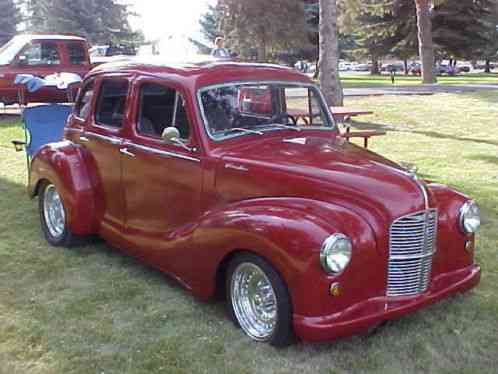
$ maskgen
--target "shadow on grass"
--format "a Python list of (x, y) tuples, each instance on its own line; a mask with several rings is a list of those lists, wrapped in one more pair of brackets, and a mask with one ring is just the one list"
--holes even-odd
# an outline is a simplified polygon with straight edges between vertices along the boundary
[(408, 130), (396, 129), (392, 131), (407, 133), (411, 133), (425, 136), (439, 139), (456, 140), (454, 141), (469, 142), (498, 146), (498, 141), (492, 140), (481, 139), (465, 137), (460, 137), (452, 135), (441, 133), (434, 131), (409, 130)]
[(445, 139), (458, 141), (465, 142), (471, 142), (483, 144), (498, 146), (498, 141), (494, 140), (480, 139), (476, 138), (464, 137), (460, 137), (439, 132), (435, 131), (411, 130), (409, 129), (397, 128), (391, 125), (369, 122), (352, 121), (351, 124), (352, 129), (357, 130), (381, 130), (389, 132), (408, 133), (416, 134), (434, 138), (439, 139)]
[(477, 161), (483, 161), (491, 164), (498, 165), (498, 156), (488, 155), (484, 155), (480, 154), (482, 155), (473, 155), (467, 158), (467, 159)]
[(2, 114), (0, 111), (0, 128), (21, 127), (22, 120), (20, 115)]

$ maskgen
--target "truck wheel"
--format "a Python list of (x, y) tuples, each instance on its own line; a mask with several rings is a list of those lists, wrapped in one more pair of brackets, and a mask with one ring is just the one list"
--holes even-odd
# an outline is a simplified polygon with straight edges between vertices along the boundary
[(281, 277), (268, 262), (257, 256), (250, 254), (242, 254), (233, 259), (228, 267), (226, 283), (227, 305), (230, 315), (237, 325), (252, 339), (261, 342), (268, 342), (275, 346), (286, 346), (293, 342), (294, 338), (292, 326), (292, 306), (287, 288)]
[(61, 198), (55, 186), (48, 182), (43, 185), (39, 197), (39, 211), (42, 230), (47, 241), (54, 246), (64, 246), (68, 247), (74, 244), (75, 238), (67, 226), (66, 212)]

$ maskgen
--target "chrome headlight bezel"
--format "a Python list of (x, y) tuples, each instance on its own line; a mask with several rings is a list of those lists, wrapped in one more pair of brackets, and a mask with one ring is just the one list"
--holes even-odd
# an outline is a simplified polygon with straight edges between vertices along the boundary
[(336, 275), (344, 271), (350, 263), (352, 255), (352, 243), (349, 237), (341, 233), (336, 233), (324, 240), (320, 252), (320, 262), (323, 269), (327, 274)]
[[(481, 223), (480, 214), (480, 209), (477, 203), (472, 200), (468, 200), (470, 201), (465, 202), (460, 209), (459, 214), (459, 227), (461, 231), (465, 234), (472, 234), (476, 233), (479, 229)], [(468, 221), (472, 219), (476, 221), (473, 223)]]

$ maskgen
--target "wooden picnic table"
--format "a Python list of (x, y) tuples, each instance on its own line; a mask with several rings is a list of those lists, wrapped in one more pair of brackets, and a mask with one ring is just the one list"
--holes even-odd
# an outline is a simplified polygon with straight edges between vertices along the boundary
[[(371, 111), (358, 109), (345, 107), (330, 107), (330, 109), (335, 121), (340, 124), (345, 125), (345, 133), (341, 134), (344, 137), (348, 139), (355, 138), (364, 138), (364, 147), (368, 149), (368, 142), (371, 137), (386, 135), (385, 131), (372, 130), (366, 131), (357, 131), (351, 132), (351, 127), (345, 124), (346, 121), (352, 117), (363, 115), (370, 115), (374, 113)], [(300, 119), (307, 125), (312, 125), (313, 118), (319, 115), (318, 113), (314, 113), (310, 116), (309, 110), (294, 108), (287, 108), (287, 113), (296, 119), (297, 123)]]

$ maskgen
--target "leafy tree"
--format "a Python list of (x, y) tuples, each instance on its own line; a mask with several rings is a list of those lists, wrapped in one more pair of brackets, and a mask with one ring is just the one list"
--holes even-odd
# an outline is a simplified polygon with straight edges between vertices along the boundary
[(222, 0), (219, 4), (223, 12), (221, 27), (222, 32), (225, 36), (230, 47), (238, 52), (244, 57), (250, 56), (255, 48), (258, 60), (266, 61), (274, 52), (291, 49), (299, 49), (308, 44), (305, 28), (304, 5), (302, 0), (253, 0), (249, 1), (243, 0)]
[(20, 20), (20, 16), (19, 11), (14, 1), (15, 0), (0, 0), (0, 8), (2, 11), (2, 20), (0, 24), (0, 46), (4, 44), (13, 37), (16, 33), (17, 29), (17, 25)]

